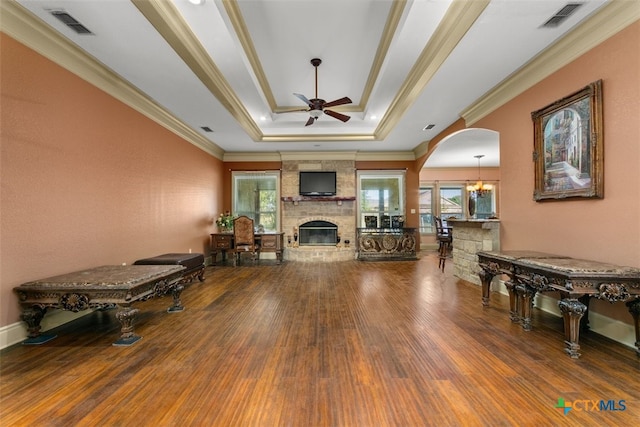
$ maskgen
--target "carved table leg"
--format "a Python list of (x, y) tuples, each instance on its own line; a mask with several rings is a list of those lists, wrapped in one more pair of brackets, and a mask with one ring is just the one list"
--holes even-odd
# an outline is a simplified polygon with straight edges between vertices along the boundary
[(22, 343), (25, 345), (38, 345), (43, 344), (57, 337), (54, 335), (40, 335), (41, 326), (40, 323), (46, 312), (46, 308), (38, 306), (32, 306), (24, 309), (21, 315), (21, 319), (28, 325), (28, 338)]
[(559, 308), (563, 315), (565, 336), (565, 352), (575, 359), (579, 358), (580, 354), (578, 351), (580, 349), (579, 340), (580, 320), (588, 308), (583, 303), (576, 299), (570, 298), (559, 300)]
[(629, 310), (633, 317), (635, 329), (635, 335), (636, 339), (635, 343), (637, 356), (640, 356), (640, 298), (635, 298), (637, 299), (627, 302), (626, 304)]
[(521, 288), (518, 289), (521, 296), (521, 306), (520, 306), (522, 318), (521, 319), (522, 326), (525, 331), (529, 331), (532, 329), (531, 322), (533, 302), (536, 293), (536, 289), (522, 284)]
[(586, 308), (585, 312), (581, 320), (581, 324), (580, 326), (582, 331), (587, 331), (590, 329), (589, 322), (589, 308), (591, 296), (587, 294), (582, 296), (581, 297), (577, 299), (584, 304)]
[(482, 302), (483, 306), (488, 306), (490, 297), (490, 287), (492, 280), (495, 275), (489, 272), (482, 268), (478, 273), (481, 281), (482, 287)]
[(205, 280), (204, 274), (205, 270), (204, 265), (201, 270), (198, 271), (198, 275), (197, 276), (200, 282), (204, 282)]
[(181, 293), (184, 289), (184, 286), (179, 283), (171, 288), (173, 299), (173, 305), (166, 310), (170, 313), (179, 312), (184, 310), (184, 307), (182, 306), (180, 297)]
[(142, 337), (135, 335), (134, 330), (134, 322), (139, 310), (127, 306), (121, 308), (116, 314), (116, 318), (121, 322), (121, 336), (117, 341), (112, 344), (115, 346), (130, 346), (142, 338)]
[(510, 306), (510, 311), (509, 316), (511, 321), (515, 323), (520, 321), (519, 308), (519, 300), (518, 293), (516, 289), (515, 284), (512, 280), (505, 281), (505, 286), (508, 290)]

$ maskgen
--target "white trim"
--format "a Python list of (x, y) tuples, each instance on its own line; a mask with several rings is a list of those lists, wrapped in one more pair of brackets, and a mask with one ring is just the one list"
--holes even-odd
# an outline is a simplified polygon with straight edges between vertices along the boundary
[[(41, 321), (42, 332), (47, 331), (77, 319), (93, 312), (93, 310), (87, 310), (77, 313), (69, 312), (71, 311), (55, 310), (57, 311), (48, 312)], [(17, 322), (12, 324), (0, 327), (0, 349), (2, 349), (17, 344), (26, 339), (28, 334), (26, 324), (23, 322)]]
[(189, 127), (165, 108), (78, 47), (50, 28), (24, 8), (15, 2), (0, 1), (1, 31), (33, 50), (115, 98), (207, 153), (219, 159), (223, 159), (223, 150), (217, 145)]
[[(589, 329), (594, 332), (634, 349), (635, 335), (634, 325), (611, 318), (590, 310), (589, 313)], [(541, 310), (554, 315), (561, 318), (561, 313), (558, 307), (558, 299), (551, 296), (537, 294), (535, 301), (535, 307)]]
[(223, 157), (224, 162), (278, 162), (282, 161), (280, 153), (275, 152), (226, 152)]
[(416, 159), (415, 154), (411, 151), (402, 152), (400, 151), (390, 151), (388, 152), (360, 152), (356, 153), (356, 160), (359, 161), (413, 161)]
[(228, 152), (224, 154), (223, 162), (261, 162), (272, 161), (276, 162), (280, 161), (339, 160), (372, 161), (415, 161), (417, 156), (411, 151), (381, 151), (377, 152), (345, 151), (307, 152), (280, 152), (276, 153), (268, 152)]
[[(631, 348), (635, 350), (635, 330), (633, 325), (628, 323), (617, 320), (590, 310), (589, 315), (589, 326), (591, 331)], [(558, 299), (544, 294), (536, 294), (534, 306), (538, 309), (557, 317), (561, 317), (561, 313), (558, 307)], [(493, 285), (491, 289), (505, 295), (509, 295), (503, 281), (499, 281), (496, 289)]]
[(298, 161), (303, 160), (307, 161), (312, 160), (355, 160), (357, 153), (354, 151), (337, 151), (315, 152), (295, 152), (282, 152), (280, 153), (282, 161)]
[(611, 1), (583, 24), (579, 25), (556, 43), (548, 47), (518, 70), (513, 73), (475, 102), (460, 113), (468, 128), (478, 121), (546, 78), (550, 75), (595, 47), (633, 23), (640, 18), (640, 9), (635, 1)]

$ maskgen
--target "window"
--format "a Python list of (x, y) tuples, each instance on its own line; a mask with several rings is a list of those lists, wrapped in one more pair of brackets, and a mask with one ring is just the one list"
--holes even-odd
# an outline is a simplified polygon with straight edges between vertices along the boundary
[(474, 218), (481, 219), (486, 219), (490, 217), (495, 216), (495, 204), (494, 194), (496, 190), (495, 185), (493, 190), (486, 193), (481, 197), (477, 197), (475, 194), (471, 193), (469, 199), (475, 201), (475, 213)]
[(446, 222), (449, 217), (464, 218), (467, 207), (465, 201), (466, 193), (463, 185), (450, 183), (446, 184), (441, 184), (437, 182), (427, 182), (421, 183), (419, 198), (420, 233), (425, 234), (435, 234), (436, 230), (433, 220), (434, 215), (440, 217)]
[[(445, 221), (451, 217), (462, 219), (472, 218), (477, 219), (487, 219), (496, 215), (497, 194), (498, 186), (497, 182), (492, 182), (493, 188), (482, 197), (478, 197), (473, 193), (467, 191), (466, 186), (455, 182), (441, 183), (437, 181), (425, 181), (421, 183), (419, 197), (420, 233), (425, 234), (435, 234), (435, 228), (433, 222), (433, 216), (439, 216)], [(474, 208), (474, 214), (469, 216), (470, 208)]]
[(233, 215), (238, 216), (245, 215), (253, 219), (256, 227), (261, 226), (267, 231), (278, 231), (280, 227), (279, 222), (279, 181), (280, 176), (279, 172), (233, 172), (232, 177), (232, 197)]
[(434, 188), (432, 187), (421, 187), (419, 194), (419, 208), (420, 222), (419, 226), (420, 228), (419, 233), (435, 233), (433, 220), (434, 204), (433, 196)]
[(440, 193), (440, 217), (445, 220), (451, 217), (462, 219), (465, 217), (464, 212), (464, 207), (463, 196), (464, 192), (462, 186), (441, 186), (439, 191)]
[(404, 171), (364, 171), (358, 173), (359, 215), (359, 227), (394, 228), (402, 226), (400, 222), (404, 223)]

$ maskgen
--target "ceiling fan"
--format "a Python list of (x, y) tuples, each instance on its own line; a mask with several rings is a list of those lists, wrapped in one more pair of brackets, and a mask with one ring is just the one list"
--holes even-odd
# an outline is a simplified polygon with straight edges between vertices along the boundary
[(310, 61), (315, 68), (315, 98), (309, 99), (303, 95), (295, 92), (294, 95), (305, 103), (310, 108), (287, 111), (288, 112), (304, 111), (309, 112), (310, 117), (309, 118), (305, 125), (306, 126), (312, 125), (318, 118), (324, 114), (335, 118), (343, 122), (347, 122), (351, 117), (331, 110), (325, 109), (332, 107), (352, 103), (351, 98), (345, 97), (329, 102), (327, 102), (323, 99), (318, 98), (318, 66), (322, 63), (321, 59), (315, 58)]

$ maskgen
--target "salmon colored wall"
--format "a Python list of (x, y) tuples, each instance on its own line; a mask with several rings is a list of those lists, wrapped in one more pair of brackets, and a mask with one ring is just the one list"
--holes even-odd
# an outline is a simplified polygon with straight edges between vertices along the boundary
[[(636, 22), (514, 99), (478, 122), (473, 126), (497, 130), (500, 134), (501, 166), (501, 246), (502, 250), (529, 249), (630, 266), (640, 267), (640, 110), (640, 22)], [(567, 200), (537, 203), (532, 199), (534, 174), (532, 158), (533, 144), (533, 130), (531, 112), (546, 106), (599, 79), (603, 80), (604, 144), (604, 199)], [(623, 304), (611, 304), (595, 300), (591, 306), (595, 311), (630, 323), (630, 316)]]
[(1, 208), (0, 327), (19, 321), (19, 306), (11, 288), (24, 282), (85, 268), (108, 264), (132, 263), (137, 259), (169, 252), (208, 252), (208, 235), (213, 229), (211, 220), (222, 204), (222, 162), (192, 145), (115, 99), (2, 33), (1, 37)]
[[(640, 174), (638, 166), (640, 162), (640, 22), (637, 22), (571, 63), (480, 121), (473, 126), (495, 130), (500, 133), (502, 210), (501, 245), (503, 249), (529, 249), (557, 253), (570, 256), (640, 267)], [(604, 199), (598, 200), (591, 199), (544, 202), (533, 202), (534, 165), (532, 161), (533, 131), (531, 113), (599, 79), (603, 81), (604, 140)]]

